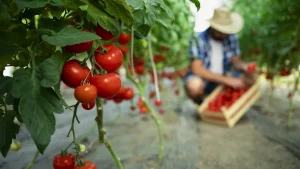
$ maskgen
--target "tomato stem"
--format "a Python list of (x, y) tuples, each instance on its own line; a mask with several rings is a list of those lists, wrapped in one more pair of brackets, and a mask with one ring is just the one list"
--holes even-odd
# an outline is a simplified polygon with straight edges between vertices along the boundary
[(152, 42), (150, 36), (148, 39), (148, 44), (149, 54), (150, 58), (153, 71), (154, 77), (155, 88), (157, 100), (160, 100), (160, 94), (158, 85), (158, 81), (157, 72), (153, 57), (152, 48)]
[(162, 123), (157, 114), (150, 106), (148, 102), (146, 101), (145, 96), (144, 86), (136, 79), (130, 74), (128, 64), (128, 59), (126, 59), (125, 62), (126, 62), (125, 66), (126, 70), (126, 74), (129, 80), (130, 80), (135, 84), (139, 91), (141, 97), (144, 104), (147, 108), (151, 116), (155, 122), (157, 127), (159, 139), (159, 153), (158, 160), (160, 164), (163, 158), (164, 145), (162, 129)]
[(104, 143), (104, 137), (105, 133), (103, 131), (103, 111), (102, 98), (97, 98), (96, 101), (97, 108), (96, 112), (97, 110), (97, 115), (95, 119), (96, 123), (97, 122), (99, 137), (99, 143)]
[(145, 96), (142, 96), (142, 100), (144, 104), (147, 108), (149, 112), (156, 124), (159, 138), (159, 152), (158, 159), (159, 163), (161, 163), (163, 158), (164, 146), (164, 141), (162, 129), (162, 123), (158, 116), (158, 115), (151, 107), (147, 101), (146, 102)]
[(39, 154), (39, 150), (37, 150), (33, 158), (30, 162), (30, 164), (29, 162), (25, 168), (26, 169), (31, 169), (34, 164), (34, 163), (37, 158)]
[(132, 25), (131, 30), (131, 48), (130, 55), (131, 67), (133, 75), (134, 76), (135, 76), (134, 65), (133, 53), (134, 47), (134, 29)]
[(114, 151), (112, 147), (110, 142), (105, 138), (104, 141), (104, 143), (107, 148), (111, 154), (115, 161), (119, 169), (123, 169), (123, 168), (120, 158), (118, 157), (117, 156)]

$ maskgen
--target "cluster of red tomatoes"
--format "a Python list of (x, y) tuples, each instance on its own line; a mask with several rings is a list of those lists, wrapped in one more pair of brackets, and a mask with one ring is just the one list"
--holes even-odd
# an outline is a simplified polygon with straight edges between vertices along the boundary
[(225, 106), (226, 108), (230, 108), (234, 102), (236, 102), (248, 89), (249, 88), (240, 89), (236, 89), (236, 90), (229, 87), (227, 87), (223, 92), (219, 93), (215, 99), (209, 102), (208, 111), (211, 112), (219, 112), (221, 111), (221, 107)]
[[(133, 98), (134, 94), (131, 88), (124, 89), (121, 84), (121, 81), (119, 75), (114, 73), (119, 69), (123, 63), (123, 53), (119, 48), (112, 44), (106, 44), (106, 45), (98, 47), (94, 54), (95, 62), (95, 68), (99, 70), (105, 70), (108, 74), (94, 74), (92, 77), (92, 71), (84, 64), (86, 63), (81, 63), (77, 60), (70, 60), (65, 63), (62, 70), (61, 79), (68, 87), (75, 88), (74, 96), (78, 102), (82, 103), (82, 107), (87, 110), (92, 109), (95, 105), (95, 101), (97, 97), (108, 99), (112, 99), (116, 102), (120, 102), (124, 99), (129, 99)], [(89, 50), (92, 45), (93, 41), (89, 41), (78, 44), (70, 45), (63, 48), (70, 53), (81, 53)], [(114, 37), (110, 32), (105, 30), (101, 26), (97, 25), (96, 29), (96, 34), (100, 36), (104, 40), (110, 40)], [(121, 44), (127, 44), (131, 37), (127, 34), (121, 33), (118, 39)]]
[(79, 166), (79, 164), (75, 165), (75, 158), (73, 154), (72, 154), (69, 153), (64, 156), (62, 154), (58, 154), (54, 157), (53, 161), (53, 165), (54, 169), (97, 169), (96, 165), (93, 162), (89, 161), (85, 161), (83, 166)]

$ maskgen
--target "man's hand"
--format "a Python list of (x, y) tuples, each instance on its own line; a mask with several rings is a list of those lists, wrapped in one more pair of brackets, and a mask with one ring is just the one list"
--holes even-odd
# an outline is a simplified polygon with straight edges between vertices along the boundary
[(223, 84), (228, 86), (234, 88), (234, 89), (245, 88), (246, 86), (244, 82), (241, 78), (225, 77), (224, 80)]

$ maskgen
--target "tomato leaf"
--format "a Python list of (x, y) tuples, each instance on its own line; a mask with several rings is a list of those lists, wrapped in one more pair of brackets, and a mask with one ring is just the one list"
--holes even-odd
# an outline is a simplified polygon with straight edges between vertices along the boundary
[(67, 8), (76, 9), (78, 9), (79, 6), (86, 5), (84, 3), (79, 0), (62, 0), (65, 4)]
[(5, 103), (8, 105), (12, 105), (13, 103), (12, 89), (13, 83), (13, 78), (11, 77), (0, 77), (0, 96), (4, 96), (2, 95), (6, 94), (5, 99)]
[(190, 0), (195, 6), (197, 9), (198, 12), (200, 8), (200, 4), (199, 0)]
[(86, 19), (90, 21), (95, 25), (99, 24), (100, 26), (106, 30), (109, 30), (112, 34), (116, 36), (117, 35), (120, 33), (120, 25), (119, 25), (117, 20), (109, 16), (103, 11), (102, 12), (101, 8), (91, 3), (87, 0), (83, 0), (81, 1), (88, 5), (87, 13), (87, 17)]
[(132, 8), (133, 6), (134, 10), (141, 9), (143, 9), (144, 5), (145, 5), (144, 0), (126, 0), (127, 4), (129, 4)]
[(133, 10), (127, 4), (125, 1), (126, 0), (112, 0), (106, 1), (108, 0), (100, 0), (105, 6), (104, 10), (108, 12), (110, 14), (118, 18), (128, 26), (130, 27), (133, 23)]
[(14, 72), (14, 83), (12, 92), (14, 97), (20, 98), (19, 107), (19, 112), (37, 147), (41, 154), (46, 148), (51, 140), (51, 136), (55, 130), (55, 118), (53, 112), (60, 113), (64, 111), (61, 103), (59, 99), (55, 93), (52, 88), (45, 88), (41, 86), (41, 80), (40, 71), (37, 66), (35, 69), (31, 71), (28, 69), (21, 68)]
[(52, 55), (52, 56), (41, 63), (39, 67), (41, 72), (41, 85), (44, 87), (51, 87), (59, 83), (60, 81), (60, 75), (65, 61), (69, 59), (66, 55), (61, 55), (63, 54), (59, 51), (58, 51)]
[(28, 8), (40, 8), (46, 6), (48, 4), (50, 4), (54, 6), (61, 6), (65, 4), (60, 0), (15, 0), (15, 2), (17, 6), (19, 9)]
[(0, 116), (0, 150), (4, 158), (7, 154), (10, 148), (11, 142), (12, 144), (12, 139), (15, 139), (17, 134), (19, 133), (20, 126), (19, 125), (14, 123), (15, 113), (14, 111), (10, 110), (6, 112), (5, 113), (5, 114)]
[(52, 45), (61, 46), (63, 47), (69, 45), (78, 44), (80, 43), (98, 39), (100, 39), (100, 37), (95, 34), (88, 32), (81, 31), (76, 29), (69, 25), (63, 29), (59, 32), (51, 36), (47, 35), (43, 35), (42, 38), (43, 40)]
[(67, 104), (62, 95), (60, 89), (60, 83), (59, 83), (55, 85), (54, 86), (54, 90), (56, 94), (59, 98), (62, 104), (67, 108), (72, 111), (73, 111), (69, 105)]

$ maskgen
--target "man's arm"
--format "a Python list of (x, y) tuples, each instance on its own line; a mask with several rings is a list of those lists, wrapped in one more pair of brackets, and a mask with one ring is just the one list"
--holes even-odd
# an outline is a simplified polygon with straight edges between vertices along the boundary
[(206, 80), (209, 81), (220, 83), (224, 83), (224, 81), (225, 77), (221, 75), (216, 74), (212, 72), (207, 69), (202, 65), (202, 61), (200, 60), (195, 60), (193, 61), (192, 61), (191, 65), (191, 69), (194, 74), (197, 75)]
[(246, 71), (247, 65), (247, 64), (243, 62), (241, 58), (238, 56), (233, 56), (231, 59), (232, 66), (236, 69), (244, 71)]

